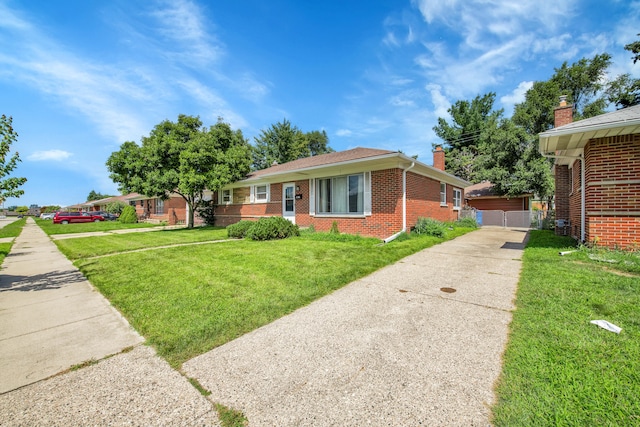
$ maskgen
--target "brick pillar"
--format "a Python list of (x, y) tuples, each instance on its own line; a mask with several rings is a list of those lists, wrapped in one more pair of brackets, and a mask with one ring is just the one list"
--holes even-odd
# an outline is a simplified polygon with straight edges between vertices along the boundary
[(559, 106), (554, 109), (554, 127), (556, 128), (573, 122), (573, 105), (567, 104), (566, 99), (566, 95), (560, 96), (560, 101)]
[(434, 152), (433, 153), (433, 167), (440, 170), (444, 171), (445, 169), (445, 153), (443, 150), (441, 145), (437, 145)]
[[(557, 221), (561, 219), (570, 220), (570, 209), (569, 196), (571, 192), (571, 188), (570, 171), (567, 165), (555, 165), (555, 210), (556, 214), (555, 217)], [(566, 229), (555, 227), (555, 234), (563, 234)]]

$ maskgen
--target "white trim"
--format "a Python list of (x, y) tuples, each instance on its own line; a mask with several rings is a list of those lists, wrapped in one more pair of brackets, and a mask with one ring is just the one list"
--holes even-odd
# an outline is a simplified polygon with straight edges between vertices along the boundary
[[(453, 210), (461, 210), (462, 202), (462, 190), (459, 188), (454, 187), (453, 190)], [(458, 202), (458, 204), (456, 207), (456, 192), (459, 193), (459, 197), (457, 198)]]
[[(446, 207), (447, 205), (447, 186), (446, 182), (442, 182), (441, 180), (440, 185), (440, 206), (442, 207)], [(444, 184), (444, 192), (442, 191), (442, 187)], [(444, 196), (444, 201), (443, 198), (443, 194)]]
[[(270, 200), (270, 184), (266, 183), (267, 184), (260, 184), (252, 185), (251, 188), (251, 203), (268, 203)], [(258, 187), (265, 187), (266, 191), (265, 193), (267, 198), (263, 199), (258, 199)]]
[(372, 216), (372, 200), (371, 177), (371, 172), (367, 170), (364, 174), (364, 191), (363, 212), (365, 216)]
[[(233, 202), (233, 189), (223, 189), (218, 191), (218, 204), (221, 205), (225, 205), (232, 204)], [(229, 201), (224, 202), (224, 194), (225, 190), (229, 192)]]
[[(282, 183), (282, 217), (290, 221), (294, 224), (296, 223), (295, 218), (296, 220), (295, 196), (296, 192), (295, 191), (296, 185), (294, 182)], [(287, 203), (286, 194), (286, 189), (290, 187), (293, 188), (293, 200), (292, 198), (293, 206), (293, 210), (292, 215), (286, 215), (286, 201)]]
[(312, 178), (313, 179), (309, 179), (309, 212), (310, 216), (316, 215), (315, 214), (315, 182), (316, 180)]

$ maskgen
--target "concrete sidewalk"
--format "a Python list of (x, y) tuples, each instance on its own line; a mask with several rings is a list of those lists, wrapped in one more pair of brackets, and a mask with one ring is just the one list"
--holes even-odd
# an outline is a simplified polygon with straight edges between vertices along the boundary
[[(140, 344), (144, 340), (109, 303), (59, 251), (53, 243), (31, 218), (26, 225), (3, 264), (0, 276), (0, 425), (217, 425), (217, 416), (211, 404), (181, 375), (175, 371), (150, 348)], [(78, 370), (68, 371), (73, 365), (100, 362)]]
[[(485, 228), (417, 253), (351, 284), (287, 316), (185, 363), (181, 369), (188, 376), (196, 379), (213, 394), (207, 400), (182, 376), (154, 353), (94, 289), (32, 221), (28, 223), (2, 267), (0, 287), (0, 425), (218, 425), (212, 401), (244, 412), (251, 426), (488, 425), (494, 383), (499, 376), (520, 268), (525, 230)], [(112, 354), (116, 354), (77, 371), (65, 371), (69, 366)], [(133, 346), (132, 351), (120, 352), (126, 346)], [(442, 288), (452, 288), (453, 293), (443, 292)]]

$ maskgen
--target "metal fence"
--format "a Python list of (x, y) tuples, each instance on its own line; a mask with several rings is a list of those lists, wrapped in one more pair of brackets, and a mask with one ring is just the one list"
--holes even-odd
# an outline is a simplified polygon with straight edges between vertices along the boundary
[(475, 219), (479, 225), (490, 226), (514, 227), (521, 228), (532, 228), (541, 229), (553, 227), (554, 211), (513, 211), (491, 210), (461, 210), (461, 218), (470, 217)]

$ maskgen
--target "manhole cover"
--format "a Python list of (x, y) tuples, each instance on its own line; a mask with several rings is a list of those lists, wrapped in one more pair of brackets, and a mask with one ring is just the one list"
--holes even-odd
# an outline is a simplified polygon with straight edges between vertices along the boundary
[(447, 293), (452, 293), (456, 292), (456, 289), (448, 287), (444, 287), (440, 288), (441, 291)]

